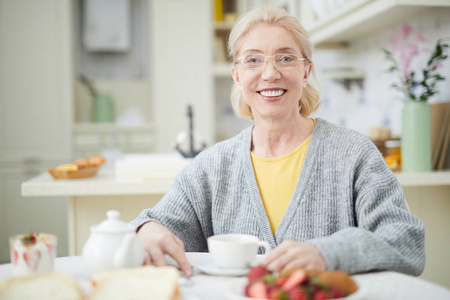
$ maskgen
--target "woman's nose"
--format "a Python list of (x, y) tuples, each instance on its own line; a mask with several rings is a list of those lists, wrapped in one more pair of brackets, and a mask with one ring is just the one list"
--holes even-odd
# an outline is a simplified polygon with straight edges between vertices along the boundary
[(262, 70), (261, 78), (266, 81), (272, 82), (276, 80), (281, 78), (281, 74), (280, 72), (275, 66), (273, 62), (273, 60), (266, 60)]

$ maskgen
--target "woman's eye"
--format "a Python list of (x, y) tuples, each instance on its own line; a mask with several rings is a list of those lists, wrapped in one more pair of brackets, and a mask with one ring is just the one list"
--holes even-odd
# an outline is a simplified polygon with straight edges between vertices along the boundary
[(247, 63), (256, 63), (261, 62), (261, 59), (257, 57), (251, 56), (249, 57), (247, 57), (245, 61)]
[(294, 60), (294, 58), (293, 57), (288, 55), (283, 55), (285, 56), (280, 57), (279, 61), (284, 62), (289, 62)]

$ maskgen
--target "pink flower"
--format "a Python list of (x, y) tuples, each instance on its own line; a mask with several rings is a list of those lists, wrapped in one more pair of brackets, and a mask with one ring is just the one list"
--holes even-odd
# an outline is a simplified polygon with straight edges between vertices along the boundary
[(436, 63), (432, 65), (432, 68), (442, 69), (443, 66), (442, 63)]
[(406, 40), (413, 29), (411, 26), (405, 23), (404, 25), (403, 23), (402, 30), (402, 36), (403, 40)]
[(416, 36), (417, 41), (422, 42), (426, 42), (427, 40), (423, 35), (423, 33), (422, 32), (418, 32)]

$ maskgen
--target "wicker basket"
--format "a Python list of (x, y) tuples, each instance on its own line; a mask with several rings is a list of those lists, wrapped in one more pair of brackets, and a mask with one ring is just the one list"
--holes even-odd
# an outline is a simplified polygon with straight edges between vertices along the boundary
[(76, 171), (60, 171), (56, 169), (48, 169), (48, 173), (55, 179), (74, 179), (87, 178), (96, 176), (99, 169), (99, 167), (92, 167), (88, 168), (80, 169)]

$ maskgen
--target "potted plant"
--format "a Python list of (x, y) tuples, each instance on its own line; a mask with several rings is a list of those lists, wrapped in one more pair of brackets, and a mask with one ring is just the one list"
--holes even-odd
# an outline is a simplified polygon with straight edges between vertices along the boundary
[(439, 74), (442, 62), (447, 59), (447, 53), (449, 45), (445, 41), (447, 39), (438, 39), (425, 66), (418, 72), (412, 69), (411, 65), (414, 58), (420, 54), (419, 44), (427, 42), (421, 32), (414, 32), (413, 28), (407, 24), (403, 24), (399, 33), (395, 28), (391, 29), (388, 33), (390, 40), (382, 49), (386, 58), (390, 64), (388, 71), (398, 74), (398, 82), (392, 84), (391, 86), (402, 93), (405, 100), (402, 112), (402, 170), (406, 172), (431, 171), (431, 115), (428, 101), (431, 97), (439, 92), (437, 88), (437, 83), (445, 78)]

